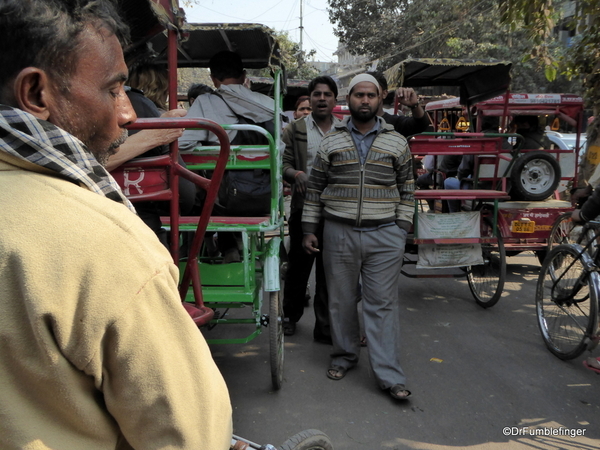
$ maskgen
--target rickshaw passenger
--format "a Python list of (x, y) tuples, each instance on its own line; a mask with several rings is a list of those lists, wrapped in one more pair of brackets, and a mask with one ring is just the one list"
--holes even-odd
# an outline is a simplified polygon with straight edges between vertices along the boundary
[(207, 93), (211, 94), (215, 91), (210, 87), (201, 83), (194, 83), (188, 90), (187, 95), (189, 106), (191, 107), (198, 96)]
[(539, 125), (539, 120), (537, 116), (516, 116), (514, 119), (513, 124), (516, 129), (515, 133), (519, 134), (525, 139), (520, 149), (548, 149), (551, 147), (551, 143)]
[[(234, 52), (222, 51), (213, 56), (209, 63), (210, 75), (216, 89), (213, 93), (207, 92), (198, 96), (188, 111), (187, 117), (200, 117), (209, 119), (221, 124), (230, 124), (247, 123), (259, 125), (274, 135), (274, 118), (275, 106), (273, 98), (254, 92), (244, 86), (246, 75), (241, 57)], [(229, 216), (259, 216), (268, 214), (270, 210), (270, 177), (269, 170), (229, 170), (225, 173), (214, 209), (214, 214)], [(203, 130), (186, 130), (179, 140), (180, 149), (185, 150), (204, 144), (217, 145), (216, 135)], [(241, 260), (238, 247), (236, 233), (218, 233), (218, 245), (223, 257), (223, 263), (237, 262)], [(233, 145), (247, 145), (266, 144), (266, 138), (256, 132), (227, 130), (230, 140)], [(252, 186), (251, 192), (245, 192), (243, 186)]]
[(127, 137), (125, 126), (137, 118), (122, 87), (128, 75), (121, 48), (128, 31), (109, 0), (5, 0), (0, 3), (0, 40), (4, 46), (0, 80), (0, 207), (4, 227), (0, 243), (0, 449), (107, 449), (154, 448), (228, 450), (232, 434), (232, 412), (227, 389), (201, 334), (180, 303), (177, 287), (177, 269), (166, 249), (136, 215), (133, 207), (102, 165)]
[[(187, 111), (180, 109), (165, 111), (168, 93), (168, 77), (166, 69), (161, 69), (144, 60), (145, 55), (136, 58), (128, 57), (129, 77), (127, 81), (128, 89), (126, 93), (138, 118), (181, 117), (185, 115)], [(118, 153), (110, 157), (106, 167), (110, 172), (128, 160), (135, 158), (141, 158), (154, 157), (168, 154), (170, 150), (168, 145), (182, 135), (184, 129), (162, 129), (158, 130), (128, 130), (129, 136)], [(163, 245), (168, 246), (167, 232), (162, 226), (160, 216), (169, 215), (169, 202), (165, 201), (136, 202), (134, 207), (142, 220), (156, 233)], [(196, 186), (189, 180), (179, 176), (179, 204), (181, 214), (188, 214), (194, 205), (196, 193)], [(134, 136), (142, 134), (142, 140), (137, 140)], [(183, 160), (179, 156), (179, 164), (185, 166)]]
[[(444, 180), (444, 189), (471, 189), (473, 180), (474, 170), (474, 155), (463, 155), (458, 168), (456, 176), (448, 177)], [(499, 120), (495, 117), (485, 117), (482, 126), (481, 133), (499, 133)], [(461, 212), (461, 200), (448, 200), (448, 208), (449, 212)], [(502, 138), (501, 148), (509, 151), (512, 147), (507, 138)], [(482, 189), (494, 189), (491, 182), (479, 182), (478, 187)]]

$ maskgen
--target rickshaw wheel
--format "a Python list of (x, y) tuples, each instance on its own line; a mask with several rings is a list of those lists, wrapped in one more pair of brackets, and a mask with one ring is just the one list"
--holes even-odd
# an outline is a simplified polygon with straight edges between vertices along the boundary
[[(467, 278), (470, 289), (477, 303), (482, 307), (487, 308), (495, 305), (498, 301), (502, 293), (506, 277), (506, 255), (502, 237), (498, 230), (497, 243), (481, 243), (484, 264), (480, 265), (475, 265), (467, 267)], [(489, 218), (483, 217), (481, 223), (481, 237), (489, 237), (493, 236), (493, 224)]]
[(598, 289), (600, 289), (600, 275), (593, 271), (586, 272), (585, 267), (593, 267), (593, 262), (587, 253), (579, 245), (559, 245), (549, 254), (541, 268), (536, 291), (536, 309), (538, 325), (545, 344), (549, 351), (562, 360), (568, 360), (578, 357), (587, 349), (596, 344), (591, 337), (596, 333), (598, 325)]
[(280, 390), (283, 380), (284, 348), (283, 319), (282, 291), (269, 292), (269, 333), (270, 355), (271, 374), (273, 389)]
[(301, 432), (293, 436), (284, 442), (279, 448), (279, 450), (333, 450), (333, 445), (327, 435), (319, 430), (310, 429)]

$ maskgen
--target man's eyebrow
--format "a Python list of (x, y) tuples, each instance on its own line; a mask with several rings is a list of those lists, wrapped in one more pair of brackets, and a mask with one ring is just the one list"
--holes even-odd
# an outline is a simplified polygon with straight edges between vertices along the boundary
[(117, 74), (109, 80), (107, 84), (110, 85), (114, 84), (115, 83), (124, 83), (127, 81), (128, 77), (129, 76), (125, 73), (121, 73)]

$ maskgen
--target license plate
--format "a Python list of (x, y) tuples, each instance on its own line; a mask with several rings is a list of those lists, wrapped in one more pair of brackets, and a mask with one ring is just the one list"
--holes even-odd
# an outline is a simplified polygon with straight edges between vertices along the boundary
[(535, 231), (535, 221), (522, 221), (516, 220), (512, 222), (511, 231), (514, 233), (534, 233)]

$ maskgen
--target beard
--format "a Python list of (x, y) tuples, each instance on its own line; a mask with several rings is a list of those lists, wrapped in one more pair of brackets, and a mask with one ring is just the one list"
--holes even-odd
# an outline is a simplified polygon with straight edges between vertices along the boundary
[(356, 110), (350, 107), (350, 111), (353, 121), (365, 123), (370, 121), (371, 120), (376, 116), (377, 110), (378, 109), (370, 109), (367, 111), (362, 111), (358, 109)]
[(118, 152), (120, 146), (125, 142), (128, 137), (128, 133), (127, 130), (123, 130), (120, 137), (116, 140), (109, 144), (108, 148), (104, 150), (95, 148), (88, 146), (88, 147), (100, 165), (106, 166), (107, 162), (110, 157)]

